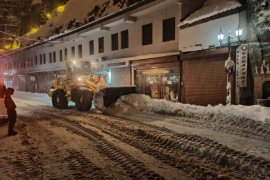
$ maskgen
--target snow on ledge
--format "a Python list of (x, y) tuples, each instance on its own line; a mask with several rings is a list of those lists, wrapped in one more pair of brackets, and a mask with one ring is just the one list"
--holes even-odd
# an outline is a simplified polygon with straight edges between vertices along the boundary
[(200, 9), (196, 11), (186, 18), (183, 22), (178, 25), (181, 26), (188, 24), (191, 24), (198, 21), (211, 17), (218, 14), (232, 10), (242, 6), (237, 0), (207, 0)]

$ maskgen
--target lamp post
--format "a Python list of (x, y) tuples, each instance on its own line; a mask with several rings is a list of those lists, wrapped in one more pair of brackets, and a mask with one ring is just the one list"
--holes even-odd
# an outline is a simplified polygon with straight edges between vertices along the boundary
[[(233, 75), (235, 71), (235, 64), (233, 60), (231, 58), (231, 46), (233, 42), (233, 37), (230, 31), (229, 33), (228, 31), (227, 44), (229, 52), (228, 58), (225, 62), (224, 69), (225, 67), (225, 71), (227, 74), (227, 78), (226, 95), (226, 104), (231, 104), (231, 83), (230, 79), (231, 75)], [(240, 39), (243, 33), (243, 29), (239, 26), (238, 27), (235, 31), (236, 36), (238, 40), (238, 44), (240, 41)], [(219, 40), (220, 44), (221, 47), (222, 45), (222, 41), (223, 41), (225, 36), (224, 35), (220, 27), (220, 31), (217, 35), (217, 39)]]
[(240, 42), (240, 39), (243, 33), (243, 29), (239, 26), (238, 27), (235, 31), (236, 37), (238, 38), (238, 42)]
[(220, 27), (220, 31), (217, 36), (217, 37), (220, 43), (220, 47), (222, 44), (222, 42), (224, 38), (224, 33), (223, 35), (222, 31)]

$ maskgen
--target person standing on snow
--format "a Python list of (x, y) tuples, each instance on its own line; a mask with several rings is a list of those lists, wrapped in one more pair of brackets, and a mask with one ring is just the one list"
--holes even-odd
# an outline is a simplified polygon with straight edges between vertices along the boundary
[(15, 108), (16, 110), (16, 105), (13, 100), (11, 96), (12, 95), (14, 94), (14, 89), (12, 88), (8, 88), (6, 91), (5, 96), (5, 100), (4, 98), (5, 105), (7, 109), (8, 117), (8, 135), (11, 136), (15, 135), (18, 133), (13, 129), (14, 127), (16, 122), (17, 114)]

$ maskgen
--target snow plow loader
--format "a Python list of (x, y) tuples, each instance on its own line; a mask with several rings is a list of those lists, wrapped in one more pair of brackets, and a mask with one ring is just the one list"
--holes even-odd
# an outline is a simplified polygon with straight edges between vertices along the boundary
[(48, 94), (51, 98), (53, 106), (56, 108), (63, 109), (68, 108), (68, 102), (71, 101), (75, 102), (76, 108), (80, 111), (89, 111), (92, 105), (93, 99), (95, 104), (96, 109), (100, 110), (104, 107), (108, 107), (113, 103), (117, 101), (117, 99), (123, 95), (127, 95), (132, 93), (136, 93), (136, 86), (114, 87), (108, 87), (106, 82), (104, 78), (100, 76), (93, 75), (90, 61), (73, 61), (66, 63), (66, 74), (61, 76), (56, 77), (52, 82), (52, 87)]

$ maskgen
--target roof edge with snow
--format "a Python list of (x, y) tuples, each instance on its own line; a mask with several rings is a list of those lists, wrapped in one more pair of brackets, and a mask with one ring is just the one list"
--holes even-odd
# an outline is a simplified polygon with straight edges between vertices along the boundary
[[(241, 12), (245, 8), (241, 3), (236, 0), (233, 0), (229, 1), (234, 3), (232, 3), (224, 6), (224, 4), (220, 5), (223, 6), (219, 9), (212, 9), (208, 7), (210, 5), (206, 3), (212, 0), (208, 0), (200, 8), (196, 10), (192, 13), (183, 19), (182, 19), (180, 24), (178, 26), (182, 29), (196, 25), (209, 21), (220, 18), (230, 15), (235, 14)], [(211, 8), (215, 8), (217, 7), (213, 7)]]
[(158, 1), (156, 0), (146, 0), (139, 2), (128, 7), (124, 9), (110, 15), (103, 17), (84, 25), (77, 28), (61, 34), (52, 36), (41, 42), (33, 44), (33, 45), (23, 47), (19, 49), (3, 55), (0, 55), (0, 58), (7, 56), (8, 56), (17, 52), (26, 50), (43, 44), (50, 43), (50, 41), (53, 41), (70, 35), (75, 33), (80, 32), (84, 30), (95, 26), (99, 24), (101, 24), (107, 21), (117, 17), (125, 14), (132, 11), (140, 8), (144, 6), (153, 2)]

